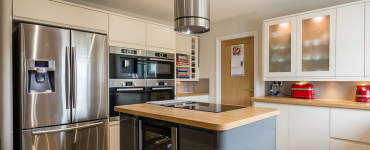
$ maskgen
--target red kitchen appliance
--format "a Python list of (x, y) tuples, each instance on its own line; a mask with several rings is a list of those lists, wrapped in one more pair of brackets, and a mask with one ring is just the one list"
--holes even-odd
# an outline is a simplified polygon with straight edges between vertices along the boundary
[(292, 89), (291, 96), (293, 98), (299, 98), (314, 99), (314, 86), (312, 84), (308, 83), (296, 83), (292, 85)]
[(357, 87), (356, 94), (356, 102), (365, 102), (370, 103), (370, 85), (357, 85), (359, 86), (355, 86)]

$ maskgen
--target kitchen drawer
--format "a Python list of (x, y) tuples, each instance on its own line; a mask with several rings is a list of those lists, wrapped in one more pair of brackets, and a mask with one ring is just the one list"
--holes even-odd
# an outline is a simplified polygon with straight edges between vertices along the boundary
[(345, 109), (339, 108), (332, 108), (331, 111), (331, 127), (330, 136), (336, 138), (344, 139), (353, 141), (357, 141), (361, 142), (370, 143), (370, 111), (368, 110)]
[(192, 101), (201, 102), (209, 102), (209, 95), (203, 95), (199, 96), (190, 96), (182, 97), (178, 97), (175, 99), (184, 100)]
[(114, 121), (116, 122), (110, 122), (109, 127), (109, 150), (120, 150), (120, 126), (119, 121)]
[(361, 144), (347, 142), (336, 140), (331, 140), (330, 143), (330, 150), (370, 150), (370, 146)]

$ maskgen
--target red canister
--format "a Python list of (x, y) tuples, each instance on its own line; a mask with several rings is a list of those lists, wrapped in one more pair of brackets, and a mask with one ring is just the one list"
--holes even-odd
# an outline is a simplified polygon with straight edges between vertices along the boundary
[(291, 97), (294, 98), (299, 98), (314, 99), (314, 86), (312, 84), (308, 83), (296, 83), (292, 85), (292, 92)]
[(356, 94), (356, 101), (359, 102), (365, 102), (370, 103), (370, 85), (357, 85), (359, 86), (355, 86), (357, 87)]

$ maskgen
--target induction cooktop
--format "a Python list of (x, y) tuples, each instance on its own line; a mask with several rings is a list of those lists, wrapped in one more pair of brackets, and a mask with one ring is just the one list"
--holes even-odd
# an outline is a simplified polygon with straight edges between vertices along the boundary
[(162, 106), (179, 108), (186, 109), (203, 111), (219, 113), (222, 112), (234, 110), (244, 108), (248, 108), (244, 106), (241, 106), (228, 105), (220, 104), (206, 103), (190, 102), (185, 102), (181, 103), (165, 104), (160, 105)]

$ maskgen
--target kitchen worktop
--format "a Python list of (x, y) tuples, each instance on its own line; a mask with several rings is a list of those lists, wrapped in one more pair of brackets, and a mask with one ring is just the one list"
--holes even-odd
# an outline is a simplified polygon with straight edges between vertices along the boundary
[(255, 122), (278, 115), (281, 111), (277, 109), (265, 108), (261, 108), (251, 107), (238, 109), (219, 113), (201, 111), (184, 109), (169, 107), (167, 107), (151, 104), (142, 103), (144, 104), (123, 105), (115, 107), (115, 111), (145, 117), (157, 119), (191, 126), (213, 130), (220, 131), (224, 131)]
[(251, 97), (251, 100), (257, 102), (280, 103), (283, 104), (306, 105), (309, 106), (314, 106), (329, 107), (340, 108), (357, 109), (370, 110), (370, 103), (356, 102), (354, 101), (356, 100), (345, 100), (325, 99), (302, 99), (298, 98), (280, 97), (276, 97), (264, 96), (262, 97)]
[(177, 92), (175, 96), (176, 97), (181, 97), (194, 96), (209, 95), (209, 93), (204, 93), (190, 92)]

